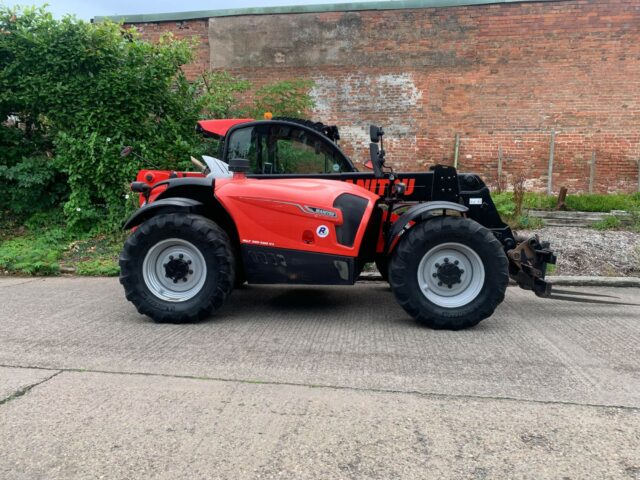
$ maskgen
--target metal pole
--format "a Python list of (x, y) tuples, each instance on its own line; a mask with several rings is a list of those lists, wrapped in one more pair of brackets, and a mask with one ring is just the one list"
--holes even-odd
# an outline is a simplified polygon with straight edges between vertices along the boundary
[(455, 138), (454, 160), (454, 168), (456, 168), (457, 170), (458, 165), (459, 149), (460, 141), (460, 137), (459, 133), (456, 133)]
[(596, 154), (594, 149), (592, 152), (590, 167), (589, 186), (589, 194), (593, 193), (593, 189), (594, 183), (595, 174)]
[(549, 155), (548, 176), (547, 191), (548, 195), (552, 195), (552, 183), (553, 163), (554, 159), (555, 141), (555, 137), (556, 133), (554, 128), (551, 133), (550, 150)]

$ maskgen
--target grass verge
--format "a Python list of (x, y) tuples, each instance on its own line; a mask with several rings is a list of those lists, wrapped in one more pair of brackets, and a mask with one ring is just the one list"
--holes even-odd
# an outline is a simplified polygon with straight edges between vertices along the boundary
[[(633, 222), (622, 222), (620, 218), (614, 216), (605, 219), (592, 225), (593, 228), (600, 230), (625, 229), (640, 232), (640, 192), (632, 194), (587, 194), (567, 195), (566, 204), (568, 210), (588, 212), (608, 212), (619, 210), (630, 212), (633, 217)], [(535, 229), (543, 226), (542, 220), (524, 215), (517, 215), (517, 210), (513, 192), (505, 192), (491, 195), (498, 211), (503, 218), (512, 228)], [(528, 209), (541, 210), (552, 210), (556, 207), (557, 197), (536, 193), (525, 193), (522, 205), (523, 211)]]
[(126, 236), (126, 232), (91, 234), (75, 234), (69, 232), (60, 216), (55, 214), (37, 214), (30, 218), (24, 225), (20, 226), (9, 220), (4, 220), (0, 226), (3, 232), (0, 242), (0, 271), (10, 274), (37, 275), (56, 275), (61, 273), (62, 266), (77, 274), (91, 276), (111, 276), (119, 274), (118, 255)]
[[(631, 212), (636, 211), (640, 211), (640, 192), (632, 194), (586, 194), (568, 195), (566, 199), (567, 208), (570, 210), (590, 212), (609, 212), (613, 210), (622, 210)], [(557, 197), (544, 194), (534, 193), (525, 193), (522, 207), (525, 209), (548, 210), (552, 210), (556, 207)], [(492, 198), (499, 212), (503, 215), (514, 214), (516, 207), (513, 192), (493, 193)]]

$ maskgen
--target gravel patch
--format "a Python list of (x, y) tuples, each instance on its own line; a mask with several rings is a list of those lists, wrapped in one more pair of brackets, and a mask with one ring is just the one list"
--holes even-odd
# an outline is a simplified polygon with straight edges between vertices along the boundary
[[(520, 230), (516, 233), (525, 236), (529, 236), (535, 233), (543, 240), (551, 242), (551, 247), (558, 257), (558, 262), (553, 271), (547, 275), (579, 276), (640, 277), (640, 233), (628, 231), (600, 231), (588, 228), (574, 227), (553, 227), (549, 226), (534, 231)], [(364, 268), (364, 272), (378, 272), (374, 264), (369, 264)]]
[(542, 240), (551, 241), (551, 247), (558, 256), (558, 261), (555, 271), (549, 275), (588, 276), (640, 276), (640, 233), (625, 231), (600, 231), (588, 228), (568, 227), (547, 227), (534, 231), (527, 231), (521, 230), (517, 233), (523, 235), (538, 234)]

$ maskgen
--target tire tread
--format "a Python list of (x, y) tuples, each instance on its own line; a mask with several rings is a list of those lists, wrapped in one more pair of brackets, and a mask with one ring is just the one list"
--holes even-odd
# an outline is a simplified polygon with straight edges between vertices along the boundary
[[(197, 322), (209, 316), (223, 305), (233, 288), (234, 282), (234, 268), (235, 262), (229, 238), (224, 230), (211, 220), (201, 216), (192, 214), (184, 215), (172, 213), (153, 217), (142, 224), (127, 240), (119, 257), (120, 272), (120, 282), (124, 287), (126, 299), (133, 303), (139, 313), (149, 316), (155, 321), (161, 323), (174, 323)], [(140, 250), (140, 238), (159, 232), (174, 232), (178, 234), (188, 229), (202, 239), (210, 250), (203, 255), (213, 255), (216, 259), (218, 281), (213, 295), (206, 297), (191, 310), (177, 311), (169, 311), (160, 309), (153, 305), (147, 298), (150, 293), (145, 294), (146, 287), (136, 271), (140, 255), (145, 255)]]
[[(396, 299), (402, 308), (419, 322), (435, 329), (443, 329), (458, 330), (471, 327), (493, 314), (496, 308), (504, 299), (509, 278), (508, 273), (508, 261), (501, 245), (492, 232), (476, 222), (465, 218), (444, 216), (432, 219), (412, 227), (401, 240), (392, 257), (389, 267), (389, 280)], [(410, 268), (416, 261), (416, 250), (438, 237), (446, 237), (448, 241), (454, 241), (458, 238), (473, 237), (474, 242), (484, 242), (487, 246), (491, 256), (483, 262), (492, 262), (497, 274), (486, 277), (483, 289), (486, 293), (470, 313), (459, 315), (459, 309), (447, 309), (428, 302), (420, 291), (415, 291), (407, 281), (407, 275), (414, 274), (414, 269)], [(432, 306), (425, 308), (426, 303)]]

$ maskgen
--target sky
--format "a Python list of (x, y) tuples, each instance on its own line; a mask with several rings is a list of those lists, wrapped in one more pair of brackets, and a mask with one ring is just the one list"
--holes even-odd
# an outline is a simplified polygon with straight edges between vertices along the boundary
[(19, 5), (38, 5), (49, 4), (49, 10), (58, 18), (66, 14), (74, 14), (78, 17), (87, 20), (97, 16), (122, 15), (132, 14), (176, 12), (203, 10), (214, 10), (232, 8), (265, 7), (287, 5), (347, 3), (366, 0), (347, 0), (341, 1), (319, 0), (237, 0), (229, 1), (201, 0), (110, 0), (99, 0), (95, 1), (79, 0), (50, 0), (46, 1), (32, 0), (0, 0), (0, 5), (10, 6)]

